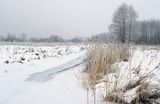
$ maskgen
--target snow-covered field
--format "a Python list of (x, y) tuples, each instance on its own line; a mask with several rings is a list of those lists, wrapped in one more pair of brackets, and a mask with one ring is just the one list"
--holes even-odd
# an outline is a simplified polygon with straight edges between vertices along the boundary
[(80, 86), (77, 80), (76, 75), (83, 67), (82, 62), (84, 55), (85, 47), (81, 45), (69, 45), (41, 46), (32, 46), (10, 45), (1, 45), (0, 48), (0, 104), (84, 104), (86, 101), (85, 92)]
[[(82, 88), (79, 80), (77, 76), (79, 76), (80, 72), (84, 67), (83, 60), (85, 55), (86, 49), (84, 45), (64, 45), (42, 46), (6, 45), (1, 45), (0, 48), (0, 104), (87, 104), (87, 96), (86, 91)], [(156, 77), (158, 77), (160, 72), (159, 70), (160, 68), (160, 47), (142, 48), (137, 47), (134, 49), (133, 47), (133, 53), (131, 59), (131, 63), (130, 68), (127, 66), (128, 62), (123, 62), (118, 65), (120, 65), (127, 70), (128, 68), (133, 70), (131, 71), (135, 74), (131, 74), (133, 79), (136, 75), (141, 75), (150, 71), (156, 68)], [(97, 104), (102, 104), (97, 96)], [(102, 83), (101, 83), (96, 86), (99, 87), (104, 87)], [(126, 74), (126, 76), (123, 76), (125, 80), (129, 74)], [(92, 97), (90, 97), (90, 104), (92, 104)], [(138, 69), (140, 70), (135, 70), (134, 68)], [(97, 95), (100, 96), (102, 95)]]

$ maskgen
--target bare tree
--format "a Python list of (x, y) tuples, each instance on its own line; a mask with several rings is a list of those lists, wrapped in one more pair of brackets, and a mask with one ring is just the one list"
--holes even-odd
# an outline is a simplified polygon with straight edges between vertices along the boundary
[(128, 37), (128, 41), (130, 40), (130, 36), (132, 31), (133, 22), (135, 22), (138, 16), (137, 15), (137, 14), (132, 6), (128, 6), (127, 4), (122, 4), (115, 12), (113, 16), (112, 23), (109, 28), (110, 32), (118, 37), (116, 38), (123, 43), (125, 43)]

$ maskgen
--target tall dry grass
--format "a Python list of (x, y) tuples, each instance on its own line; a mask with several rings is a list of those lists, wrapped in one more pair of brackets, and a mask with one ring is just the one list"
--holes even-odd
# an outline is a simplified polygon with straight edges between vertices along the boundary
[(116, 62), (123, 61), (128, 61), (130, 51), (128, 45), (126, 44), (115, 44), (111, 43), (105, 44), (98, 42), (95, 43), (90, 45), (89, 46), (87, 50), (87, 56), (85, 60), (86, 66), (84, 72), (87, 73), (88, 77), (90, 81), (90, 85), (92, 85), (96, 84), (96, 82), (104, 77), (104, 75), (114, 72), (115, 70), (116, 69), (111, 66)]
[[(100, 80), (105, 76), (116, 71), (116, 70), (117, 69), (113, 68), (113, 64), (120, 61), (128, 61), (129, 55), (129, 48), (127, 44), (115, 44), (111, 43), (105, 44), (100, 42), (96, 42), (89, 45), (87, 49), (87, 55), (85, 61), (86, 66), (84, 70), (83, 79), (82, 77), (83, 86), (88, 90), (86, 91), (91, 90), (93, 91), (94, 99), (94, 104), (96, 103), (96, 89), (95, 87), (99, 80)], [(107, 84), (106, 87), (107, 88), (108, 88)]]

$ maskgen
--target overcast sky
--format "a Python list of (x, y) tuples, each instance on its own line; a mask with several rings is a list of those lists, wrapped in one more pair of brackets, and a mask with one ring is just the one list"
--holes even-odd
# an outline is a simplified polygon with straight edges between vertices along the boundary
[(139, 15), (139, 19), (148, 19), (153, 18), (160, 19), (160, 15), (159, 11), (160, 7), (160, 0), (0, 0), (0, 34), (3, 35), (10, 33), (18, 34), (25, 33), (30, 36), (36, 37), (44, 37), (53, 34), (57, 35), (62, 36), (65, 38), (70, 38), (76, 36), (88, 37), (95, 34), (100, 33), (107, 32), (108, 30), (108, 26), (111, 22), (111, 19), (114, 12), (119, 5), (123, 3), (127, 3), (133, 5), (135, 9), (138, 13)]

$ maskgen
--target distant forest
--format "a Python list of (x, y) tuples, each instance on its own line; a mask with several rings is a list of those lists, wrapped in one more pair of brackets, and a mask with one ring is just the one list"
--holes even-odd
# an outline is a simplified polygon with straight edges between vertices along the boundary
[(52, 35), (48, 37), (44, 38), (34, 37), (28, 38), (26, 34), (22, 34), (19, 36), (12, 34), (8, 34), (6, 37), (0, 36), (0, 41), (3, 42), (43, 42), (47, 43), (56, 42), (83, 42), (84, 40), (84, 38), (76, 37), (75, 37), (71, 39), (65, 39), (57, 35)]
[(0, 36), (0, 41), (3, 42), (43, 42), (47, 43), (58, 42), (71, 42), (76, 43), (89, 42), (93, 42), (97, 40), (98, 37), (101, 41), (105, 42), (110, 39), (110, 37), (109, 33), (100, 33), (102, 34), (98, 34), (93, 36), (89, 38), (77, 37), (79, 36), (74, 37), (70, 39), (65, 39), (57, 35), (52, 35), (48, 37), (44, 38), (40, 38), (36, 37), (32, 38), (34, 37), (28, 38), (26, 34), (22, 34), (18, 36), (13, 34), (8, 34), (5, 38), (4, 36)]

